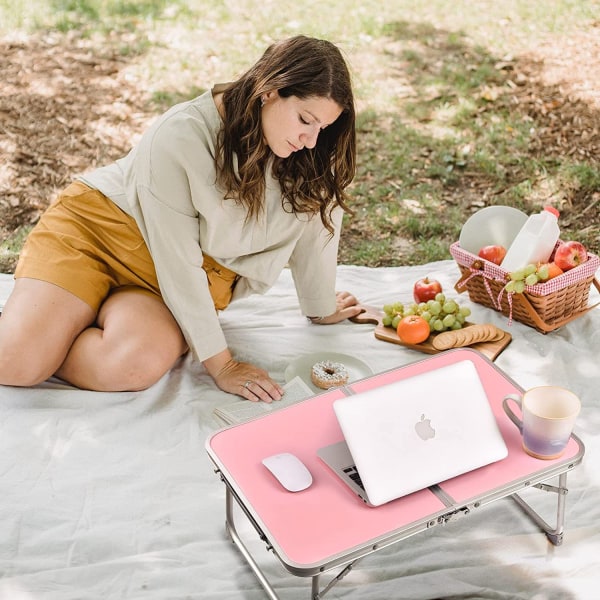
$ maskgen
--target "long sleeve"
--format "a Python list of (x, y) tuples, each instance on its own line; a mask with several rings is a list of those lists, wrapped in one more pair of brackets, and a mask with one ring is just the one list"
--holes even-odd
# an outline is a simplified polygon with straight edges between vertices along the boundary
[(343, 213), (342, 209), (338, 208), (333, 212), (334, 232), (331, 237), (329, 232), (323, 227), (319, 216), (315, 215), (309, 226), (306, 227), (293, 252), (289, 262), (301, 309), (303, 314), (311, 316), (325, 316), (333, 313), (336, 307), (335, 298), (335, 292), (337, 257)]

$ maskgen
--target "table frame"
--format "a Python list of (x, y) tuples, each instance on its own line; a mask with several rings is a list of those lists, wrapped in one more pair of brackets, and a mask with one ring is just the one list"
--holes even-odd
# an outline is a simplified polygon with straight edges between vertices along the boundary
[[(311, 575), (311, 600), (320, 600), (360, 562), (366, 557), (392, 544), (397, 543), (434, 526), (445, 525), (469, 514), (472, 510), (467, 505), (447, 512), (423, 523), (420, 523), (396, 536), (372, 545), (352, 557), (348, 556), (346, 562), (337, 575), (333, 575), (330, 581), (321, 589), (321, 578), (323, 574), (334, 569), (335, 565), (322, 569)], [(567, 472), (577, 465), (569, 463), (558, 476), (558, 486), (547, 484), (548, 478), (538, 483), (524, 482), (518, 486), (520, 490), (531, 487), (544, 491), (557, 494), (555, 524), (551, 525), (527, 502), (517, 492), (502, 495), (497, 498), (491, 498), (486, 501), (491, 502), (507, 496), (512, 498), (524, 512), (542, 530), (553, 545), (558, 546), (563, 543), (567, 487)], [(226, 533), (242, 555), (256, 576), (270, 600), (279, 600), (279, 596), (262, 571), (236, 529), (234, 510), (234, 502), (238, 505), (255, 529), (268, 550), (275, 554), (273, 546), (256, 521), (232, 488), (220, 470), (215, 469), (226, 487), (225, 506), (226, 519), (225, 524)]]
[[(399, 528), (393, 529), (348, 551), (316, 565), (301, 566), (288, 564), (278, 553), (278, 546), (261, 525), (253, 510), (244, 499), (242, 490), (230, 480), (227, 468), (211, 449), (210, 442), (217, 432), (207, 440), (207, 450), (216, 467), (215, 471), (225, 485), (225, 529), (232, 542), (240, 552), (258, 579), (270, 600), (278, 600), (279, 596), (257, 563), (250, 550), (237, 531), (234, 510), (236, 504), (252, 525), (268, 550), (276, 556), (287, 571), (297, 576), (311, 578), (311, 600), (320, 600), (362, 560), (382, 549), (437, 526), (442, 526), (463, 518), (486, 505), (504, 498), (512, 498), (518, 506), (546, 536), (553, 545), (558, 546), (563, 543), (567, 488), (567, 474), (582, 461), (585, 450), (583, 443), (574, 434), (572, 438), (577, 442), (579, 449), (577, 453), (560, 461), (554, 461), (547, 466), (481, 494), (464, 502), (457, 502), (449, 498), (445, 508)], [(532, 487), (542, 493), (556, 494), (556, 510), (552, 518), (553, 524), (549, 524), (541, 514), (519, 494)], [(445, 493), (439, 486), (432, 486), (430, 490), (443, 497)], [(331, 574), (331, 579), (322, 586), (322, 577), (327, 573)], [(272, 413), (259, 419), (270, 419)]]

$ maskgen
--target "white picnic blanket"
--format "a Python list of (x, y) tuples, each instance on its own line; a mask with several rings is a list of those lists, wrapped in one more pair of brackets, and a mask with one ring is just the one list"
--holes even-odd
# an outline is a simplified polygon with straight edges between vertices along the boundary
[[(219, 426), (212, 409), (234, 399), (216, 388), (201, 366), (187, 357), (151, 389), (140, 393), (97, 393), (80, 391), (53, 381), (34, 389), (0, 388), (0, 600), (69, 600), (127, 598), (148, 600), (265, 598), (262, 588), (224, 532), (224, 487), (214, 472), (204, 448), (205, 439)], [(583, 463), (569, 474), (564, 545), (555, 548), (510, 499), (503, 499), (466, 518), (412, 537), (367, 558), (327, 594), (326, 598), (365, 599), (483, 598), (537, 600), (596, 599), (600, 582), (600, 434), (600, 307), (554, 333), (544, 335), (517, 322), (509, 328), (514, 340), (495, 362), (523, 388), (549, 383), (568, 387), (580, 396), (583, 406), (575, 431), (587, 446)], [(345, 323), (334, 326), (311, 326), (299, 313), (291, 276), (286, 270), (268, 295), (248, 298), (231, 305), (222, 315), (223, 328), (235, 356), (264, 367), (283, 384), (286, 366), (303, 354), (325, 350), (353, 355), (378, 372), (425, 358), (423, 354), (375, 339), (372, 325)], [(352, 290), (363, 303), (376, 306), (411, 299), (413, 282), (424, 274), (438, 278), (450, 293), (460, 273), (451, 260), (416, 267), (374, 268), (339, 266), (338, 289)], [(250, 524), (239, 527), (282, 599), (309, 599), (311, 581), (289, 574), (257, 538)], [(466, 294), (457, 297), (473, 309), (473, 322), (491, 322), (507, 330), (507, 318), (489, 309), (469, 303)], [(557, 496), (531, 489), (531, 499), (552, 518)], [(0, 305), (10, 292), (13, 276), (0, 275)], [(598, 301), (598, 293), (592, 288), (590, 301)]]

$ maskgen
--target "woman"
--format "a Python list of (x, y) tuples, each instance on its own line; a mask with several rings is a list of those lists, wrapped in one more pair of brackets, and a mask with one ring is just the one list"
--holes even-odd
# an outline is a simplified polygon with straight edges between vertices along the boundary
[(348, 210), (345, 190), (355, 173), (355, 116), (349, 71), (337, 47), (326, 41), (299, 36), (272, 45), (252, 68), (233, 84), (221, 85), (191, 101), (176, 106), (159, 118), (126, 157), (78, 178), (49, 208), (26, 240), (15, 274), (15, 286), (0, 319), (0, 384), (32, 386), (54, 375), (80, 388), (102, 391), (142, 390), (159, 380), (189, 348), (221, 389), (253, 401), (281, 399), (282, 389), (265, 371), (231, 356), (217, 316), (233, 299), (267, 291), (287, 264), (292, 271), (301, 309), (313, 322), (332, 324), (361, 313), (354, 295), (335, 292), (337, 250), (343, 212)]

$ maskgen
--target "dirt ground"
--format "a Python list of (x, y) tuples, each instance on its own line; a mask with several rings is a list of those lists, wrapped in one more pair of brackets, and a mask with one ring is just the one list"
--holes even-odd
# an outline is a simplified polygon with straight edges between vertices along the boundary
[[(77, 39), (33, 36), (21, 41), (0, 41), (0, 232), (0, 239), (6, 240), (24, 227), (35, 222), (48, 204), (76, 173), (85, 171), (123, 155), (156, 112), (143, 91), (133, 87), (123, 74), (126, 60), (108, 48), (99, 53), (85, 42)], [(591, 161), (598, 161), (600, 156), (600, 61), (600, 23), (590, 31), (584, 33), (576, 40), (554, 40), (538, 47), (532, 56), (519, 58), (515, 74), (516, 82), (511, 102), (534, 119), (539, 129), (538, 143), (530, 152), (566, 156), (576, 153)], [(594, 232), (597, 245), (600, 222), (600, 190), (584, 196), (576, 190), (564, 190), (566, 211), (562, 213), (562, 226), (578, 232)], [(0, 271), (11, 272), (16, 261), (10, 257), (0, 264)]]

